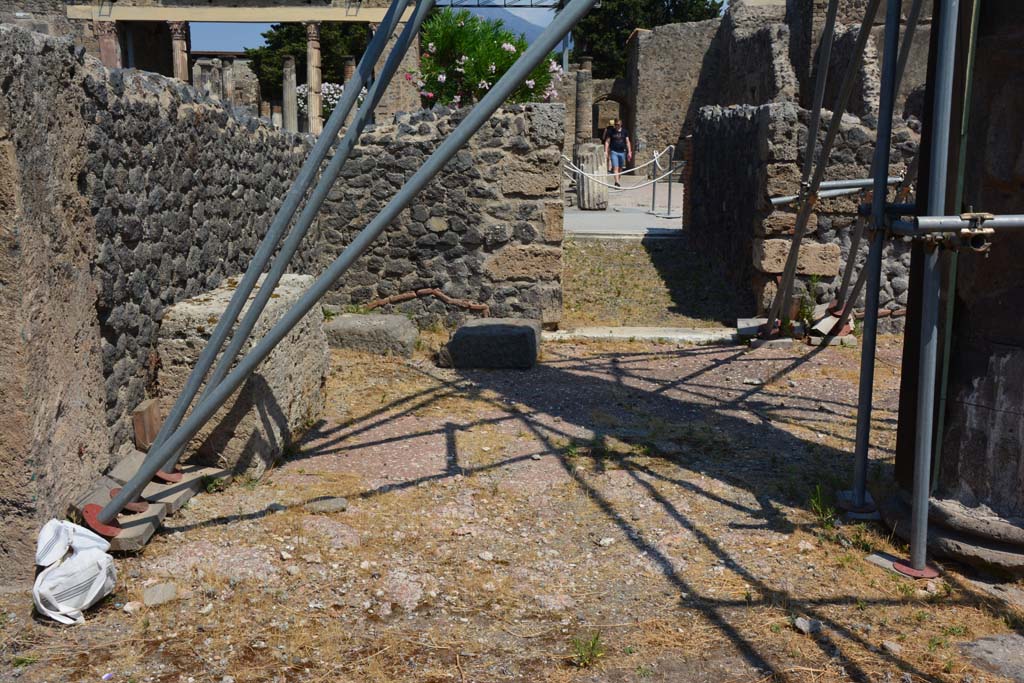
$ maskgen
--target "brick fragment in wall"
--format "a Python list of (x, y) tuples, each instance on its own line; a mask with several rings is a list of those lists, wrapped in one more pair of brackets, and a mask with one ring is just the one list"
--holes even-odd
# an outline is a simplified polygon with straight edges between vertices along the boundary
[[(792, 235), (796, 225), (797, 213), (781, 209), (777, 209), (765, 217), (763, 221), (755, 224), (755, 235), (759, 237), (766, 237), (786, 235)], [(808, 233), (816, 231), (818, 226), (818, 217), (813, 213), (809, 216), (806, 228)]]
[(496, 281), (504, 280), (509, 281), (523, 280), (527, 281), (554, 280), (560, 279), (562, 266), (560, 248), (532, 244), (530, 245), (511, 245), (487, 258), (484, 264), (485, 272)]
[[(839, 244), (823, 244), (804, 240), (801, 244), (800, 251), (797, 261), (797, 273), (805, 275), (834, 276), (839, 272), (841, 253)], [(763, 273), (783, 273), (789, 252), (790, 241), (786, 239), (754, 239), (753, 244), (753, 264), (755, 269)]]

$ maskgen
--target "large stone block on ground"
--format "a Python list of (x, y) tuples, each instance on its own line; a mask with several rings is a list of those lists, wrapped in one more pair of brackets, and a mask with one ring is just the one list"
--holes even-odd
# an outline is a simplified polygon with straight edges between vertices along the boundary
[(536, 363), (539, 353), (541, 334), (541, 323), (535, 320), (512, 318), (490, 318), (470, 321), (457, 329), (443, 352), (443, 361), (452, 367), (465, 369), (478, 368), (505, 369), (509, 368), (528, 369)]
[(407, 317), (399, 315), (371, 314), (367, 315), (351, 314), (342, 314), (328, 321), (324, 326), (329, 345), (334, 348), (345, 348), (385, 355), (411, 356), (418, 337), (418, 329)]
[[(228, 400), (192, 441), (189, 448), (196, 453), (200, 461), (238, 473), (261, 474), (268, 465), (278, 460), (294, 440), (320, 416), (325, 402), (325, 382), (329, 363), (328, 348), (320, 307), (314, 307), (258, 367), (255, 372)], [(197, 359), (234, 292), (234, 280), (229, 280), (228, 284), (204, 294), (182, 301), (167, 309), (160, 327), (157, 349), (161, 364), (159, 374), (161, 413), (166, 415), (182, 389)], [(254, 346), (298, 299), (313, 280), (310, 275), (284, 275), (239, 356)]]
[[(839, 272), (841, 252), (838, 243), (823, 244), (804, 240), (801, 244), (797, 264), (797, 273), (804, 275), (835, 276)], [(762, 273), (783, 273), (789, 252), (790, 241), (786, 239), (755, 239), (753, 245), (753, 266)]]

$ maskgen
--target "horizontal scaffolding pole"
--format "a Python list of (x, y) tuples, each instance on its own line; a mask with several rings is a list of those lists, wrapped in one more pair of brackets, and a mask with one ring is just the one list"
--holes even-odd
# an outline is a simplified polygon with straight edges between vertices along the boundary
[[(818, 199), (831, 198), (857, 194), (871, 187), (872, 179), (859, 180), (830, 181), (834, 183), (845, 183), (848, 185), (836, 187), (837, 186), (827, 187), (829, 183), (822, 183), (822, 190), (817, 193)], [(770, 198), (773, 206), (779, 206), (789, 204), (796, 201), (800, 198), (799, 194), (779, 197)], [(889, 185), (894, 185), (901, 182), (903, 178), (897, 177), (889, 177), (887, 183)]]
[(925, 234), (949, 232), (954, 233), (966, 230), (985, 229), (997, 230), (1006, 229), (1024, 229), (1024, 215), (999, 215), (991, 218), (967, 218), (959, 216), (924, 216), (911, 220), (904, 220), (894, 221), (891, 226), (892, 233), (899, 235), (912, 236)]

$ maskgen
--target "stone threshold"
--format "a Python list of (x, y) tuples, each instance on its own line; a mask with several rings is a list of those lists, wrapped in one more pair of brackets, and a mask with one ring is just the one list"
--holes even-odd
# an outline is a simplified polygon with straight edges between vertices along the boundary
[(723, 327), (696, 328), (654, 327), (626, 327), (601, 326), (599, 327), (580, 327), (572, 330), (544, 331), (541, 336), (543, 341), (601, 340), (616, 341), (656, 341), (683, 344), (736, 344), (739, 340), (734, 329)]

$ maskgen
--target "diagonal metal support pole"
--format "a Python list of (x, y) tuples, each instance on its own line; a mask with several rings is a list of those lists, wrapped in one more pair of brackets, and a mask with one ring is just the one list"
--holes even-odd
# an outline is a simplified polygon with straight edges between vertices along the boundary
[[(107, 536), (112, 534), (110, 524), (125, 501), (134, 498), (154, 475), (161, 465), (188, 442), (273, 350), (323, 297), (412, 200), (422, 190), (529, 75), (532, 70), (545, 59), (563, 36), (590, 10), (597, 0), (572, 0), (478, 104), (473, 107), (462, 121), (386, 206), (359, 234), (299, 299), (215, 388), (195, 408), (179, 427), (158, 447), (151, 452), (140, 469), (124, 487), (119, 498), (101, 510), (96, 506), (87, 506), (85, 519), (94, 529), (100, 527)], [(102, 523), (98, 516), (103, 512), (111, 515)]]
[[(900, 45), (900, 53), (897, 61), (894, 88), (898, 95), (900, 86), (905, 70), (921, 10), (922, 0), (913, 0)], [(851, 242), (848, 259), (845, 267), (838, 295), (833, 304), (838, 307), (846, 304), (846, 295), (856, 263), (856, 259), (866, 222), (858, 217), (855, 228), (851, 236)], [(873, 162), (870, 174), (873, 178), (877, 172)]]
[[(868, 0), (864, 18), (859, 31), (851, 60), (846, 71), (834, 109), (826, 137), (818, 156), (818, 160), (797, 217), (796, 224), (781, 282), (768, 314), (767, 333), (771, 334), (778, 319), (784, 303), (788, 303), (788, 297), (791, 293), (792, 283), (795, 276), (800, 244), (805, 233), (810, 214), (816, 203), (820, 185), (823, 180), (832, 146), (838, 134), (842, 118), (852, 93), (870, 31), (880, 0)], [(809, 132), (808, 145), (813, 144), (814, 137)]]
[[(319, 212), (322, 205), (356, 145), (360, 136), (413, 41), (417, 39), (420, 27), (435, 4), (435, 0), (419, 0), (413, 15), (407, 23), (341, 141), (337, 145), (332, 158), (275, 258), (269, 271), (233, 335), (231, 341), (218, 361), (200, 397), (200, 401), (208, 396), (211, 390), (221, 382), (248, 339), (279, 281), (286, 271), (292, 258)], [(163, 470), (172, 470), (185, 450), (180, 448), (164, 465)]]
[[(806, 194), (814, 165), (820, 121), (831, 58), (831, 49), (834, 41), (836, 20), (838, 8), (838, 0), (830, 0), (827, 10), (825, 24), (822, 31), (822, 38), (819, 46), (817, 71), (814, 97), (808, 129), (807, 143), (801, 178), (801, 184), (798, 198), (807, 204), (808, 198)], [(776, 295), (776, 300), (781, 294), (787, 303), (791, 297), (792, 283), (783, 277)], [(769, 334), (774, 328), (774, 322), (778, 315), (770, 314), (768, 320), (768, 328)], [(791, 254), (796, 245), (791, 245)], [(775, 300), (771, 308), (775, 309)], [(827, 163), (827, 159), (821, 163)]]
[(287, 193), (266, 234), (200, 356), (182, 391), (160, 429), (150, 449), (151, 453), (161, 445), (180, 423), (230, 332), (262, 272), (273, 254), (307, 191), (317, 176), (320, 167), (337, 137), (363, 86), (370, 78), (372, 71), (409, 0), (394, 0), (381, 23), (381, 27), (369, 44), (356, 72), (350, 80), (351, 86), (345, 90), (341, 100), (326, 123), (322, 132), (300, 170), (295, 182)]

